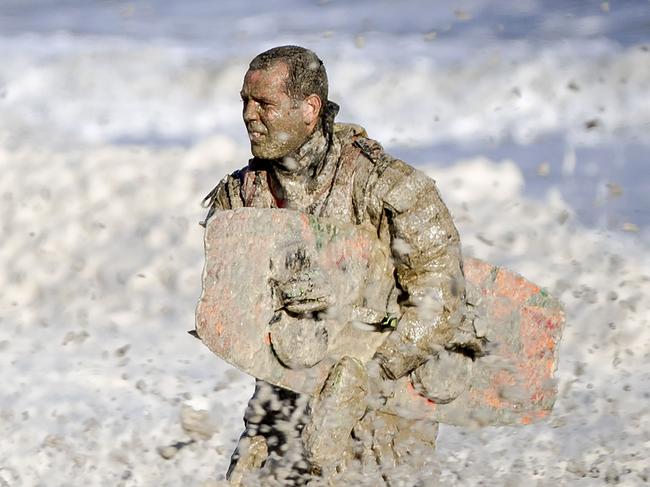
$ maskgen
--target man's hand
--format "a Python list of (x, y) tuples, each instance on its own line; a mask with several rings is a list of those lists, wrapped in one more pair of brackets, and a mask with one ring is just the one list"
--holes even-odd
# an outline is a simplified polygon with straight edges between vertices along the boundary
[(417, 392), (435, 403), (444, 404), (451, 402), (469, 388), (473, 364), (471, 358), (461, 353), (442, 350), (433, 356), (424, 364), (413, 371), (410, 376), (412, 384)]
[(290, 313), (296, 315), (303, 315), (323, 311), (332, 304), (332, 296), (331, 287), (326, 275), (319, 269), (310, 269), (312, 268), (297, 272), (284, 281), (276, 282), (276, 287), (282, 308), (286, 309)]
[(270, 337), (272, 346), (276, 356), (282, 364), (291, 369), (299, 369), (310, 368), (319, 362), (326, 356), (328, 348), (328, 339), (326, 321), (313, 314), (326, 310), (330, 305), (332, 300), (331, 287), (324, 273), (318, 269), (308, 268), (299, 270), (292, 270), (289, 279), (274, 281), (274, 291), (278, 301), (278, 307), (275, 314), (270, 323)]

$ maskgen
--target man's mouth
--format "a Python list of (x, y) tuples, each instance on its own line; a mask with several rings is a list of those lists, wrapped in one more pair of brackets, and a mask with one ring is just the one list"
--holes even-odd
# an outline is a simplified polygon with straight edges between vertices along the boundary
[(265, 134), (260, 132), (254, 131), (248, 131), (249, 139), (253, 142), (258, 142), (262, 140), (265, 136)]
[(252, 125), (247, 126), (247, 131), (251, 142), (258, 142), (265, 137), (266, 131), (264, 127), (254, 124), (250, 124)]

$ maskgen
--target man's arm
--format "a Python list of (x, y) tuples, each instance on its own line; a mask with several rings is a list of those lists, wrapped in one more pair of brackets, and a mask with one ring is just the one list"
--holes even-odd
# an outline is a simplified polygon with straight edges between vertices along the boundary
[(240, 175), (243, 170), (238, 170), (231, 174), (224, 177), (217, 186), (212, 189), (205, 197), (202, 201), (202, 206), (209, 209), (204, 221), (199, 223), (205, 227), (208, 221), (216, 211), (236, 208), (242, 206), (240, 189), (241, 187), (241, 179)]
[(382, 219), (390, 234), (392, 251), (396, 273), (396, 283), (401, 293), (399, 301), (401, 316), (396, 328), (377, 351), (375, 357), (387, 377), (394, 379), (402, 377), (425, 362), (433, 353), (450, 345), (456, 330), (465, 318), (465, 281), (462, 269), (460, 239), (447, 208), (442, 201), (433, 180), (399, 160), (394, 160), (383, 172), (375, 186), (381, 191)]

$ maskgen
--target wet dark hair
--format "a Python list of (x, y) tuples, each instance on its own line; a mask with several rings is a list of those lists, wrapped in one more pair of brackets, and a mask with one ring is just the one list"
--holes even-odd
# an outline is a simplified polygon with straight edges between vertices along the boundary
[(288, 45), (273, 48), (259, 54), (252, 60), (249, 66), (249, 70), (262, 70), (267, 69), (279, 62), (285, 63), (288, 68), (288, 77), (286, 85), (287, 94), (293, 99), (304, 100), (308, 95), (315, 94), (319, 96), (324, 108), (328, 95), (328, 81), (326, 71), (322, 61), (313, 51), (297, 46)]
[(249, 70), (263, 70), (268, 69), (280, 61), (288, 66), (288, 78), (286, 84), (287, 95), (296, 100), (304, 100), (308, 95), (316, 94), (321, 100), (321, 122), (326, 134), (332, 134), (334, 118), (338, 112), (339, 107), (335, 103), (328, 101), (328, 78), (323, 62), (313, 51), (299, 46), (287, 45), (273, 48), (259, 54), (250, 62)]

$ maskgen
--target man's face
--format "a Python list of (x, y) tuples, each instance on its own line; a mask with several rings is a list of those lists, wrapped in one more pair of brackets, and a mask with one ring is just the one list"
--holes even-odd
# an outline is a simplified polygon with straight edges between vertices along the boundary
[(291, 100), (286, 91), (286, 83), (288, 76), (288, 69), (285, 63), (279, 62), (266, 69), (262, 70), (250, 70), (246, 73), (241, 93), (243, 104), (243, 117), (249, 136), (252, 154), (256, 157), (264, 159), (279, 159), (296, 151), (308, 138), (313, 128), (305, 119), (304, 101)]

